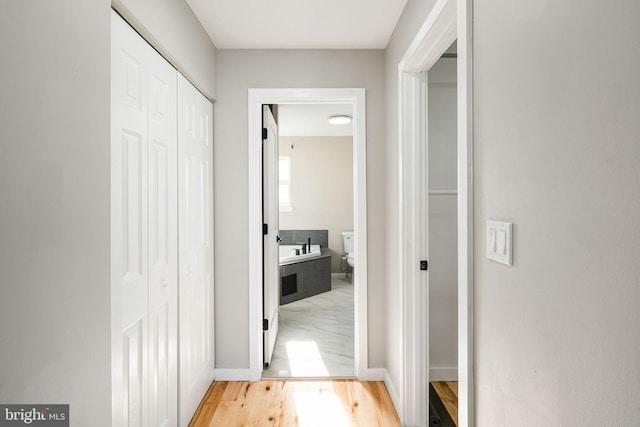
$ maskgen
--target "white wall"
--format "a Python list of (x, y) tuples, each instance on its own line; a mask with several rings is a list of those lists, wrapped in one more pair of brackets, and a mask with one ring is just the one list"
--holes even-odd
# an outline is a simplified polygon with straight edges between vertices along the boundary
[[(248, 88), (309, 87), (319, 88), (362, 87), (366, 88), (367, 128), (367, 171), (369, 278), (369, 312), (376, 314), (369, 317), (369, 331), (384, 330), (385, 309), (384, 305), (385, 281), (384, 266), (386, 249), (385, 236), (379, 231), (385, 229), (385, 142), (384, 131), (386, 108), (384, 104), (384, 53), (378, 50), (354, 51), (346, 50), (334, 51), (224, 50), (217, 50), (217, 76), (218, 96), (214, 111), (215, 207), (216, 262), (215, 267), (216, 299), (216, 360), (218, 368), (245, 369), (249, 367), (249, 337), (248, 228), (248, 209), (247, 98)], [(369, 367), (384, 367), (385, 336), (381, 334), (369, 334)]]
[[(640, 190), (640, 24), (640, 1), (622, 0), (611, 3), (597, 0), (544, 2), (483, 0), (474, 4), (475, 245), (476, 418), (479, 426), (640, 426)], [(514, 264), (511, 268), (485, 259), (485, 225), (488, 218), (514, 221)]]
[[(453, 195), (435, 195), (429, 197), (429, 350), (430, 380), (445, 381), (457, 380), (458, 350), (457, 345), (458, 331), (457, 288), (458, 284), (457, 265), (457, 197)], [(456, 58), (441, 58), (428, 73), (428, 177), (430, 190), (449, 190), (457, 188), (457, 121)]]
[(114, 8), (164, 56), (201, 91), (210, 99), (214, 100), (216, 96), (215, 82), (216, 78), (216, 49), (206, 32), (188, 5), (185, 0), (112, 0)]
[[(0, 85), (0, 284), (0, 403), (70, 403), (72, 425), (111, 426), (110, 274), (110, 2), (106, 0), (89, 1), (63, 0), (55, 2), (25, 0), (3, 2), (0, 17), (0, 56), (3, 60)], [(155, 11), (154, 16), (163, 22), (149, 27), (180, 28), (195, 24), (183, 21), (184, 16)], [(176, 36), (174, 47), (210, 56), (213, 48), (194, 47), (186, 38)], [(210, 74), (209, 61), (202, 59), (203, 63), (189, 62), (188, 69), (192, 75)]]
[(401, 355), (402, 318), (400, 289), (398, 285), (399, 265), (399, 241), (398, 196), (399, 192), (398, 167), (399, 162), (398, 121), (397, 109), (398, 105), (398, 64), (412, 40), (433, 6), (436, 0), (408, 0), (400, 19), (385, 51), (386, 95), (387, 114), (386, 121), (385, 171), (386, 176), (384, 184), (386, 196), (383, 214), (386, 220), (384, 229), (386, 234), (387, 256), (385, 263), (385, 272), (386, 294), (385, 301), (386, 321), (384, 329), (386, 336), (385, 354), (387, 370), (395, 387), (399, 390), (401, 385)]
[(0, 19), (0, 55), (3, 64), (0, 90), (0, 275), (0, 403), (70, 403), (72, 425), (111, 425), (110, 352), (110, 177), (110, 62), (110, 3), (106, 0), (89, 2), (68, 0), (46, 2), (32, 1), (3, 1)]
[[(279, 155), (291, 157), (292, 202), (295, 209), (291, 212), (280, 212), (279, 219), (280, 229), (290, 230), (301, 229), (328, 229), (331, 258), (331, 272), (340, 273), (341, 257), (344, 253), (342, 231), (353, 230), (354, 219), (353, 198), (353, 137), (301, 137), (281, 136), (279, 140)], [(343, 273), (349, 265), (344, 260)]]

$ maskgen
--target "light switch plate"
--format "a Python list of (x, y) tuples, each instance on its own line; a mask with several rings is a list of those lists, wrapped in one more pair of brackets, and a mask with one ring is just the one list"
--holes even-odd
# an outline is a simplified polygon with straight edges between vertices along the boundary
[(513, 225), (512, 223), (488, 220), (487, 223), (487, 258), (500, 262), (507, 265), (512, 265), (512, 235)]

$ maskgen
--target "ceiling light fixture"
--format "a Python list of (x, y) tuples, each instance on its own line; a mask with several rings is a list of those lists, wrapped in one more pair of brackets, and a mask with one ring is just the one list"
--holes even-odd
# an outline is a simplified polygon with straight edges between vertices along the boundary
[(352, 117), (348, 115), (344, 114), (335, 114), (330, 116), (329, 116), (328, 120), (330, 124), (338, 125), (343, 124), (347, 124), (352, 122)]

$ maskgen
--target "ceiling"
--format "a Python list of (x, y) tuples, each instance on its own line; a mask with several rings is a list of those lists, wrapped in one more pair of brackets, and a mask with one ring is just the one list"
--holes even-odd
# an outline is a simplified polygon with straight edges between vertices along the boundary
[(407, 0), (186, 0), (218, 49), (385, 49)]
[(328, 122), (328, 116), (335, 114), (342, 114), (353, 115), (353, 104), (278, 104), (278, 125), (279, 135), (284, 136), (350, 136), (354, 133), (352, 123), (344, 125), (333, 125)]

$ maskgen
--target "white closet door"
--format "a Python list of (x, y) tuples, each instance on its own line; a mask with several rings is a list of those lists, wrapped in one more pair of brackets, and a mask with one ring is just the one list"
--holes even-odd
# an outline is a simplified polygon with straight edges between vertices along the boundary
[(175, 426), (177, 419), (177, 365), (176, 361), (177, 335), (177, 282), (176, 169), (176, 146), (175, 107), (176, 73), (128, 24), (112, 11), (111, 92), (111, 238), (112, 372), (113, 426)]
[(178, 75), (178, 121), (179, 227), (179, 275), (180, 281), (179, 300), (180, 356), (180, 426), (186, 427), (214, 378), (213, 245), (213, 183), (212, 104), (182, 76)]
[(177, 72), (154, 50), (149, 56), (148, 95), (148, 155), (149, 273), (149, 392), (150, 426), (177, 426), (177, 390), (178, 384), (177, 343), (178, 339), (177, 294), (178, 290), (177, 263), (177, 97)]

